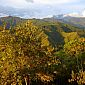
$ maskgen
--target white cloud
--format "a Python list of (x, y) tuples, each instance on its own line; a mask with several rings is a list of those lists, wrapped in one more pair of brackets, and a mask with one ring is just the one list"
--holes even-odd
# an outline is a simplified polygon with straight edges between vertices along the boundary
[[(45, 17), (43, 16), (48, 17), (50, 15), (54, 15), (59, 14), (73, 12), (71, 13), (76, 12), (83, 9), (84, 7), (85, 9), (85, 5), (82, 5), (82, 2), (80, 5), (79, 1), (83, 2), (81, 1), (83, 0), (1, 0), (0, 3), (0, 12), (4, 12), (3, 11), (8, 14), (19, 16), (30, 17)], [(3, 6), (5, 6), (3, 9), (5, 10), (1, 10)], [(85, 12), (83, 12), (83, 16), (85, 16)]]
[(0, 4), (0, 5), (12, 7), (17, 8), (23, 8), (28, 6), (28, 2), (25, 0), (2, 0)]
[(76, 12), (74, 12), (72, 13), (66, 14), (62, 17), (69, 17), (67, 16), (74, 17), (84, 17), (82, 15)]
[(82, 13), (82, 16), (85, 17), (85, 9)]
[[(2, 4), (6, 6), (10, 6), (16, 8), (23, 8), (36, 5), (38, 4), (39, 5), (44, 5), (42, 4), (47, 5), (45, 4), (51, 5), (55, 4), (59, 5), (57, 4), (62, 4), (74, 2), (78, 1), (80, 0), (2, 0), (0, 3), (1, 6)], [(32, 3), (29, 3), (30, 2)]]
[(74, 2), (79, 1), (77, 0), (34, 0), (35, 3), (46, 4), (62, 4)]
[(2, 13), (1, 14), (0, 12), (0, 17), (5, 17), (9, 15)]

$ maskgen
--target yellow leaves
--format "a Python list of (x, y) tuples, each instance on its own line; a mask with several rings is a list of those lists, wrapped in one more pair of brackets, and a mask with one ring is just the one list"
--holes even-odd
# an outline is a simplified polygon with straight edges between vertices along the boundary
[(1, 60), (3, 60), (3, 61), (7, 59), (4, 57), (2, 57)]
[(53, 81), (53, 80), (52, 76), (47, 75), (42, 73), (38, 73), (36, 74), (38, 79), (39, 79), (43, 82), (48, 82)]
[(71, 73), (72, 79), (75, 79), (76, 75), (72, 69), (72, 75)]
[(85, 42), (85, 38), (80, 38), (80, 40), (79, 38), (80, 42)]
[(28, 60), (29, 58), (25, 56), (21, 56), (17, 58), (16, 59), (17, 63), (19, 67), (23, 68), (25, 66), (30, 67), (29, 64)]
[(73, 78), (68, 80), (70, 81), (68, 82), (77, 81), (78, 84), (85, 84), (85, 71), (80, 70), (79, 73), (74, 73), (74, 71), (72, 71), (71, 77)]
[(61, 64), (61, 61), (54, 56), (55, 57), (49, 58), (49, 60), (47, 62), (48, 66), (52, 66), (50, 65), (54, 66), (52, 65), (57, 65)]
[(47, 62), (48, 64), (49, 67), (52, 63), (51, 62)]
[[(80, 39), (73, 40), (65, 44), (64, 47), (65, 52), (69, 53), (67, 54), (76, 55), (77, 54), (78, 55), (84, 53), (85, 53), (85, 38), (78, 38)], [(74, 54), (72, 54), (72, 53), (73, 53)]]
[(47, 48), (47, 49), (49, 53), (53, 51), (54, 49), (54, 48), (50, 46), (48, 47)]
[(79, 36), (77, 32), (72, 32), (68, 33), (62, 32), (62, 34), (64, 38), (65, 43), (70, 42), (68, 41), (74, 40), (79, 38)]
[(0, 45), (0, 51), (4, 51), (6, 48), (6, 46), (4, 45)]
[[(49, 61), (49, 57), (51, 54), (51, 53), (54, 49), (50, 44), (49, 39), (48, 41), (48, 36), (44, 33), (42, 29), (35, 26), (30, 22), (29, 21), (26, 23), (22, 23), (24, 24), (19, 25), (13, 29), (13, 35), (10, 30), (8, 31), (4, 30), (4, 32), (0, 32), (0, 65), (3, 67), (0, 67), (0, 73), (2, 70), (2, 74), (1, 72), (0, 75), (4, 76), (4, 79), (0, 80), (0, 84), (5, 79), (4, 83), (7, 82), (8, 84), (8, 81), (11, 82), (12, 85), (14, 81), (14, 78), (16, 80), (15, 85), (17, 81), (18, 83), (22, 82), (23, 75), (21, 74), (27, 74), (31, 70), (35, 71), (33, 74), (35, 74), (36, 69), (41, 70), (42, 70), (47, 67), (48, 65), (47, 66), (47, 61)], [(53, 79), (49, 76), (44, 74), (40, 74), (41, 77), (39, 78), (43, 81), (44, 81), (48, 82), (52, 80)], [(59, 61), (52, 61), (52, 64), (54, 64), (58, 62)], [(21, 76), (20, 78), (18, 77)], [(43, 69), (41, 69), (42, 67)]]
[(45, 46), (49, 46), (49, 42), (47, 38), (43, 38), (41, 43), (41, 47)]

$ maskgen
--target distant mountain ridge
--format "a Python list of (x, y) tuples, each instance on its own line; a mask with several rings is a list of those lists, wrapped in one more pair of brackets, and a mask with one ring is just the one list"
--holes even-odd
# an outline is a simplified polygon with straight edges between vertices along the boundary
[(23, 19), (19, 17), (7, 16), (3, 17), (1, 17), (0, 20), (0, 26), (4, 27), (4, 25), (6, 29), (10, 29), (8, 28), (13, 27), (24, 20), (25, 19)]
[[(67, 14), (55, 15), (52, 17), (44, 18), (40, 20), (50, 21), (54, 21), (55, 22), (56, 21), (68, 24), (79, 27), (80, 28), (85, 28), (85, 17), (80, 17), (80, 15), (79, 15), (75, 13), (73, 14)], [(4, 16), (6, 17), (1, 17), (0, 20), (0, 26), (3, 26), (5, 24), (7, 29), (10, 28), (10, 25), (15, 26), (16, 24), (25, 20), (28, 20), (23, 18), (11, 16)], [(2, 14), (1, 13), (1, 15), (2, 15)], [(5, 14), (4, 13), (4, 15), (5, 15)], [(77, 15), (79, 16), (76, 16)], [(36, 19), (36, 18), (35, 17), (35, 19)]]
[[(40, 29), (43, 29), (43, 32), (47, 35), (50, 42), (56, 47), (58, 45), (62, 45), (66, 42), (63, 41), (67, 40), (67, 37), (65, 36), (68, 36), (70, 40), (71, 39), (76, 38), (77, 36), (81, 37), (85, 37), (85, 31), (84, 31), (81, 29), (75, 26), (67, 24), (66, 22), (66, 24), (62, 22), (55, 18), (54, 20), (54, 18), (50, 18), (38, 19), (25, 19), (18, 17), (6, 16), (8, 17), (4, 17), (0, 18), (0, 27), (1, 25), (3, 29), (4, 25), (6, 29), (8, 29), (16, 27), (18, 25), (22, 25), (22, 27), (24, 23), (30, 20), (31, 20), (32, 23)], [(75, 34), (75, 37), (74, 36)]]
[(78, 13), (73, 13), (75, 14), (67, 14), (63, 15), (65, 14), (57, 15), (53, 16), (52, 18), (61, 22), (67, 23), (81, 28), (85, 28), (85, 16), (77, 14)]

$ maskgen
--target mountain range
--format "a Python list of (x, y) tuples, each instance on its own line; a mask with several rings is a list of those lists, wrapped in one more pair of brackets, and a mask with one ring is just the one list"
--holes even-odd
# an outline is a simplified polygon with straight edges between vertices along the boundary
[[(81, 28), (85, 28), (85, 9), (83, 12), (79, 13), (74, 13), (76, 12), (72, 13), (64, 14), (56, 15), (52, 15), (45, 17), (47, 18), (41, 18), (48, 21), (58, 21), (63, 23), (68, 24)], [(4, 21), (9, 24), (10, 23), (12, 23), (8, 21), (12, 21), (14, 22), (12, 24), (17, 24), (15, 22), (19, 22), (22, 20), (20, 19), (26, 20), (26, 17), (27, 16), (29, 16), (29, 13), (28, 15), (26, 14), (27, 15), (22, 16), (24, 15), (21, 16), (24, 18), (19, 17), (14, 17), (16, 16), (12, 17), (9, 15), (5, 13), (1, 12), (0, 15), (0, 25), (1, 25), (3, 21)], [(24, 17), (25, 16), (25, 19)], [(13, 20), (14, 20), (15, 21), (13, 21)]]
[(55, 15), (52, 17), (50, 18), (54, 18), (52, 19), (57, 20), (61, 22), (70, 24), (81, 28), (85, 28), (85, 12), (84, 10), (81, 14), (77, 13), (71, 13), (67, 14)]
[[(76, 12), (64, 14), (54, 15), (49, 15), (45, 17), (41, 18), (47, 20), (45, 19), (49, 20), (53, 20), (56, 21), (56, 20), (60, 22), (71, 24), (71, 25), (76, 26), (81, 28), (85, 28), (85, 10), (82, 12), (78, 13)], [(13, 17), (14, 16), (18, 16), (19, 19), (20, 17), (24, 19), (28, 19), (28, 17), (31, 18), (33, 18), (33, 16), (30, 16), (30, 12), (27, 14), (22, 14), (26, 11), (23, 11), (23, 13), (20, 13), (21, 15), (14, 14), (13, 12), (15, 11), (11, 11), (12, 14), (13, 13)], [(0, 10), (3, 12), (0, 13), (0, 17), (8, 17), (10, 16), (10, 13), (8, 14), (4, 12), (2, 11), (4, 10)], [(40, 17), (39, 19), (41, 19)], [(17, 9), (17, 11), (18, 11), (18, 10)], [(1, 19), (2, 18), (0, 18), (0, 19)]]
[[(56, 47), (56, 44), (58, 46), (59, 45), (63, 45), (67, 39), (68, 36), (70, 40), (74, 38), (77, 38), (78, 36), (81, 37), (85, 37), (85, 30), (80, 28), (80, 27), (75, 26), (77, 25), (73, 26), (72, 24), (69, 24), (64, 21), (62, 20), (64, 19), (59, 19), (55, 17), (49, 18), (37, 19), (33, 18), (35, 19), (24, 19), (19, 17), (8, 16), (0, 18), (0, 27), (3, 27), (1, 28), (5, 27), (5, 29), (9, 29), (17, 27), (15, 26), (21, 24), (23, 25), (23, 23), (29, 21), (27, 20), (31, 20), (32, 23), (39, 28), (43, 29), (44, 33), (47, 35), (49, 40), (53, 45), (54, 46)], [(72, 16), (71, 19), (73, 18), (75, 20), (77, 18), (74, 18)], [(65, 17), (68, 19), (70, 18)]]

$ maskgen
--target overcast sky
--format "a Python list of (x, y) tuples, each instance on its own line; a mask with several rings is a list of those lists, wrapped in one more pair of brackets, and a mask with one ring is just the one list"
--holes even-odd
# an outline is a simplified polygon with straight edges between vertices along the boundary
[(4, 13), (8, 15), (8, 14), (11, 15), (15, 15), (17, 16), (28, 17), (26, 18), (31, 17), (45, 17), (54, 15), (63, 14), (74, 12), (82, 12), (80, 11), (84, 10), (85, 6), (85, 0), (1, 0), (0, 3), (0, 13)]

